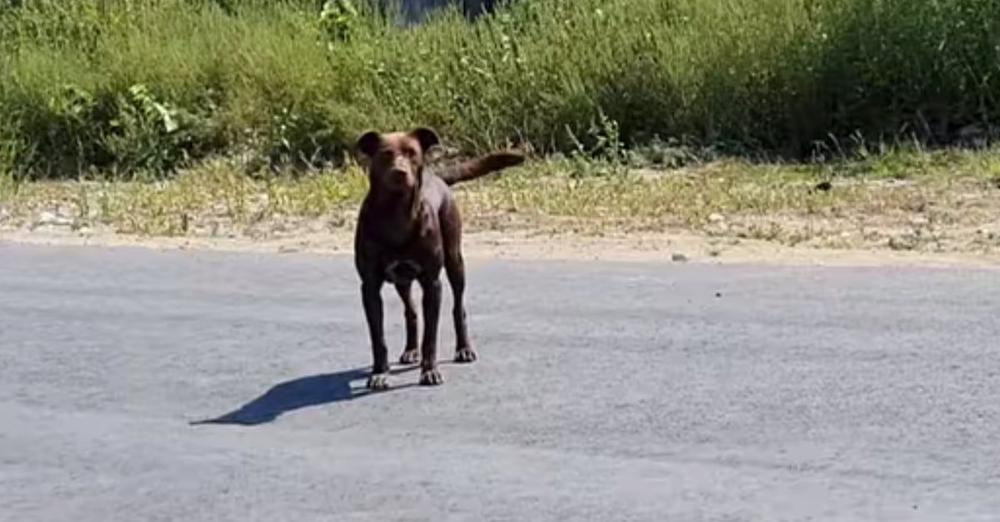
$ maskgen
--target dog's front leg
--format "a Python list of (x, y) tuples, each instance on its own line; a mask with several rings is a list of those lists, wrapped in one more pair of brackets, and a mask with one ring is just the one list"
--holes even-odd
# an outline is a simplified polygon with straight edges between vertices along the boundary
[(388, 377), (390, 368), (388, 360), (388, 353), (384, 337), (383, 322), (383, 305), (380, 293), (382, 285), (382, 280), (366, 279), (362, 284), (362, 293), (363, 305), (369, 330), (373, 359), (372, 373), (367, 383), (368, 388), (374, 390), (383, 390), (389, 387)]
[(423, 295), (424, 334), (421, 349), (421, 368), (420, 385), (438, 385), (443, 383), (443, 379), (436, 365), (436, 359), (438, 326), (441, 301), (442, 286), (438, 274), (421, 280)]

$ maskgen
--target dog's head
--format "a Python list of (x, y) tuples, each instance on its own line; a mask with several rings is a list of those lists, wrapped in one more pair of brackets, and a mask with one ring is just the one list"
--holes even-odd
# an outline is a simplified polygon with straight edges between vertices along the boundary
[(399, 132), (384, 134), (369, 132), (360, 137), (356, 146), (358, 153), (368, 160), (369, 181), (372, 188), (393, 192), (403, 192), (412, 191), (419, 187), (428, 152), (440, 142), (438, 135), (432, 129), (420, 127), (408, 132)]

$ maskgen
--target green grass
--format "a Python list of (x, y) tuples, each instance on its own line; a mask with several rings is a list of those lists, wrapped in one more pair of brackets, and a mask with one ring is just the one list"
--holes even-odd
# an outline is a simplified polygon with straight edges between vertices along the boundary
[(0, 171), (41, 178), (103, 175), (127, 180), (138, 172), (167, 173), (211, 156), (237, 157), (248, 172), (267, 166), (340, 164), (357, 134), (367, 128), (394, 129), (420, 124), (438, 127), (450, 145), (471, 153), (517, 141), (544, 153), (561, 152), (614, 161), (654, 143), (674, 143), (703, 156), (713, 151), (753, 158), (777, 155), (826, 159), (851, 154), (871, 143), (948, 143), (970, 124), (987, 133), (1000, 114), (1000, 2), (993, 0), (912, 1), (886, 0), (527, 0), (477, 24), (469, 24), (450, 12), (414, 29), (397, 30), (361, 9), (357, 15), (322, 12), (313, 1), (103, 0), (23, 0), (18, 8), (0, 8)]

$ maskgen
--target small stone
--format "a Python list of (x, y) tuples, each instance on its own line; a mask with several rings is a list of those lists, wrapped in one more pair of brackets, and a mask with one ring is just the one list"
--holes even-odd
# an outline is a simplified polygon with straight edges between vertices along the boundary
[(890, 237), (888, 240), (888, 246), (894, 250), (915, 250), (919, 244), (919, 239), (913, 234), (896, 237)]
[(683, 254), (679, 253), (676, 253), (672, 254), (671, 259), (674, 262), (687, 262), (688, 260), (687, 256)]
[(833, 184), (829, 181), (824, 181), (815, 185), (814, 189), (818, 191), (827, 192), (833, 189)]
[(718, 213), (713, 213), (708, 216), (708, 220), (713, 223), (717, 223), (721, 222), (725, 220), (724, 216)]
[(720, 292), (716, 292), (715, 295), (716, 298), (720, 298), (722, 297), (722, 293)]
[(69, 226), (73, 224), (74, 220), (70, 218), (56, 214), (56, 213), (45, 211), (41, 213), (35, 223), (38, 226), (52, 225), (56, 226)]

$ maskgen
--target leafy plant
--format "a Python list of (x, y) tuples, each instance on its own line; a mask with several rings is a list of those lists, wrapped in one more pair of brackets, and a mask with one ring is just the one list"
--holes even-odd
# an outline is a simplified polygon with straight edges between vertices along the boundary
[(352, 33), (356, 31), (359, 21), (359, 13), (350, 0), (327, 0), (323, 5), (320, 15), (320, 28), (331, 40), (335, 42), (348, 40)]
[(188, 162), (206, 136), (211, 134), (205, 122), (191, 113), (157, 99), (144, 84), (137, 84), (130, 87), (124, 95), (119, 96), (117, 102), (118, 114), (109, 123), (109, 128), (102, 141), (107, 150), (115, 159), (116, 167), (128, 172), (147, 171), (158, 173), (168, 172)]

